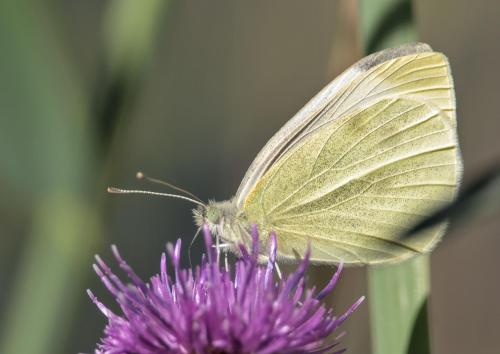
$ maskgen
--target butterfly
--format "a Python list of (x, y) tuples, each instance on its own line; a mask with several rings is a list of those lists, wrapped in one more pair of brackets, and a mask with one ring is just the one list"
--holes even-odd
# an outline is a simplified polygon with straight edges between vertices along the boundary
[[(275, 232), (278, 242), (278, 260), (293, 261), (310, 249), (310, 262), (327, 264), (376, 264), (400, 261), (432, 250), (443, 235), (447, 223), (440, 223), (403, 239), (399, 236), (436, 210), (454, 200), (461, 179), (462, 167), (458, 143), (454, 87), (448, 60), (442, 53), (434, 52), (428, 44), (417, 43), (384, 50), (365, 57), (341, 74), (318, 93), (268, 141), (248, 169), (234, 197), (226, 201), (195, 202), (200, 205), (193, 211), (197, 226), (207, 225), (216, 238), (237, 253), (239, 244), (251, 246), (250, 228), (254, 225), (258, 226), (261, 244), (265, 245), (271, 232)], [(262, 247), (262, 261), (266, 260), (267, 251)]]

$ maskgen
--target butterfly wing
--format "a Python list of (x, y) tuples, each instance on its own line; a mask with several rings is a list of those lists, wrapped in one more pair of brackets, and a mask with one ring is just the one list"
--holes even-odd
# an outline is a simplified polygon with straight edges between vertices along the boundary
[[(389, 49), (367, 56), (352, 66), (330, 83), (312, 99), (270, 139), (254, 160), (243, 179), (236, 194), (237, 207), (241, 208), (247, 195), (257, 182), (270, 167), (274, 163), (300, 139), (322, 124), (332, 120), (358, 107), (382, 98), (397, 95), (403, 92), (431, 99), (431, 93), (418, 91), (427, 86), (435, 86), (435, 104), (450, 115), (450, 120), (454, 122), (454, 99), (449, 69), (445, 56), (433, 52), (428, 44), (416, 43)], [(446, 93), (440, 92), (438, 87), (443, 87)]]
[(291, 139), (291, 143), (279, 152), (245, 197), (242, 208), (248, 220), (257, 223), (264, 231), (277, 231), (281, 258), (294, 259), (296, 253), (303, 254), (310, 240), (313, 261), (328, 263), (344, 262), (369, 264), (400, 260), (430, 250), (438, 240), (444, 229), (444, 225), (439, 225), (402, 242), (395, 238), (407, 228), (438, 207), (454, 198), (459, 180), (461, 168), (457, 141), (453, 87), (446, 58), (440, 53), (421, 52), (383, 61), (371, 67), (338, 90), (335, 98), (328, 101), (317, 115)]

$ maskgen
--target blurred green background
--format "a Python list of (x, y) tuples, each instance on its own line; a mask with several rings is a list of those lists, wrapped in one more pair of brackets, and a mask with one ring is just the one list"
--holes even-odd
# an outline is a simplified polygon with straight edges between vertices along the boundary
[[(188, 243), (194, 232), (189, 203), (153, 197), (107, 195), (106, 185), (161, 190), (133, 178), (138, 170), (183, 186), (203, 198), (227, 199), (235, 192), (248, 165), (269, 137), (331, 79), (361, 56), (356, 1), (226, 1), (51, 0), (0, 1), (0, 267), (0, 353), (61, 353), (92, 352), (105, 324), (104, 318), (89, 300), (85, 291), (89, 287), (107, 304), (112, 301), (91, 270), (95, 252), (110, 260), (109, 244), (114, 243), (144, 279), (157, 272), (160, 255), (166, 242), (181, 236)], [(500, 353), (500, 279), (500, 182), (488, 189), (472, 214), (453, 221), (451, 230), (432, 257), (432, 290), (431, 303), (432, 339), (435, 354)], [(413, 2), (420, 38), (450, 58), (457, 94), (459, 130), (465, 166), (465, 186), (500, 158), (500, 69), (500, 3), (492, 0), (421, 0)], [(370, 353), (367, 303), (345, 324), (348, 334), (343, 341), (352, 354)], [(365, 269), (347, 269), (337, 289), (334, 304), (338, 312), (367, 291)], [(317, 274), (331, 274), (332, 268), (317, 267)]]

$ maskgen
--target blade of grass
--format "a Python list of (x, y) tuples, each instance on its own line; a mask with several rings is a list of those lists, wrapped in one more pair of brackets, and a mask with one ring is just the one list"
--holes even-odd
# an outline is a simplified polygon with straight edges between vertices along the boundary
[(0, 92), (1, 140), (0, 147), (3, 164), (7, 169), (11, 188), (29, 193), (31, 212), (29, 235), (9, 292), (9, 300), (3, 320), (0, 347), (0, 353), (54, 353), (58, 352), (69, 327), (76, 300), (75, 293), (85, 274), (90, 250), (98, 237), (99, 218), (88, 195), (93, 163), (93, 138), (88, 125), (89, 117), (81, 81), (71, 64), (53, 25), (54, 21), (42, 2), (5, 0), (0, 4), (0, 50), (2, 54), (0, 61)]
[[(427, 310), (427, 303), (430, 290), (430, 256), (420, 256), (411, 260), (398, 264), (387, 266), (373, 267), (368, 270), (368, 280), (373, 354), (431, 354)], [(411, 0), (360, 0), (360, 30), (366, 54), (385, 48), (417, 40), (417, 34), (412, 13)]]
[(430, 290), (430, 267), (429, 256), (421, 256), (397, 265), (373, 267), (368, 270), (368, 280), (372, 342), (372, 349), (374, 354), (431, 354), (427, 310), (427, 302)]
[[(82, 284), (91, 267), (91, 254), (99, 240), (100, 209), (105, 191), (98, 174), (104, 167), (105, 152), (102, 141), (110, 138), (111, 130), (98, 135), (92, 120), (88, 94), (82, 90), (82, 84), (54, 27), (52, 15), (39, 1), (18, 2), (7, 0), (0, 4), (0, 46), (2, 53), (0, 69), (2, 94), (0, 100), (1, 129), (0, 134), (0, 156), (8, 167), (8, 174), (18, 190), (28, 189), (32, 194), (32, 211), (31, 230), (9, 298), (8, 311), (3, 317), (0, 341), (0, 353), (64, 353), (63, 347), (70, 328), (78, 325), (74, 315), (76, 300), (83, 297)], [(167, 2), (159, 0), (146, 4), (132, 0), (110, 2), (110, 10), (107, 20), (107, 54), (109, 61), (105, 70), (108, 76), (120, 75), (125, 78), (129, 86), (134, 84), (134, 75), (152, 51), (151, 38)], [(8, 153), (12, 146), (19, 146), (17, 153)], [(106, 94), (102, 104), (110, 98)], [(71, 352), (80, 349), (71, 347)], [(37, 186), (30, 186), (34, 180)]]

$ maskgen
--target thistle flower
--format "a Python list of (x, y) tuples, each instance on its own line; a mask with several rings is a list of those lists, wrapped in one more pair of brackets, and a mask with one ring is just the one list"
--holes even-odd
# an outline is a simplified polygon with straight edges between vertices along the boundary
[[(143, 282), (125, 262), (114, 245), (112, 249), (116, 259), (131, 281), (131, 285), (125, 285), (98, 256), (94, 269), (106, 287), (115, 297), (124, 314), (117, 315), (104, 305), (88, 290), (89, 296), (108, 320), (103, 337), (97, 346), (96, 353), (178, 353), (193, 354), (210, 353), (214, 354), (257, 353), (261, 354), (284, 353), (332, 353), (338, 344), (339, 334), (330, 344), (325, 340), (363, 302), (363, 297), (358, 300), (341, 316), (335, 318), (331, 309), (327, 310), (320, 300), (332, 291), (340, 275), (341, 264), (325, 288), (320, 292), (305, 287), (305, 272), (307, 268), (309, 255), (302, 260), (296, 271), (284, 279), (277, 281), (273, 278), (277, 248), (275, 235), (270, 236), (269, 260), (266, 266), (258, 264), (259, 244), (257, 230), (254, 226), (252, 234), (253, 239), (251, 251), (241, 246), (241, 255), (234, 267), (234, 272), (219, 265), (209, 230), (204, 228), (206, 254), (202, 258), (201, 265), (192, 270), (180, 268), (181, 240), (177, 241), (175, 247), (168, 245), (167, 250), (173, 267), (174, 279), (167, 275), (167, 258), (164, 253), (161, 258), (160, 274), (152, 277), (148, 283)], [(345, 350), (340, 350), (333, 353), (340, 353)]]

